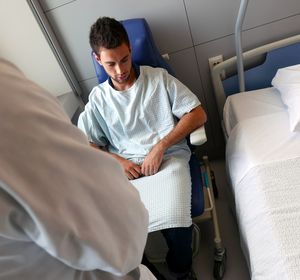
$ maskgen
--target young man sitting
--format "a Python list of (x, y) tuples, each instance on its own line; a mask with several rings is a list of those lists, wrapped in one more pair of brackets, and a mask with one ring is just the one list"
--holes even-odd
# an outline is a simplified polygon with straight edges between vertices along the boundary
[(149, 232), (160, 230), (165, 238), (169, 248), (167, 256), (167, 264), (175, 279), (196, 279), (192, 269), (192, 255), (191, 182), (189, 166), (190, 152), (185, 139), (190, 133), (204, 124), (206, 120), (206, 115), (197, 97), (184, 85), (168, 73), (165, 69), (134, 65), (131, 58), (131, 49), (127, 33), (122, 24), (114, 19), (104, 17), (99, 19), (91, 26), (90, 37), (90, 43), (96, 59), (103, 67), (109, 77), (107, 81), (94, 87), (89, 97), (89, 101), (79, 118), (78, 125), (88, 137), (92, 145), (104, 150), (121, 163), (127, 177), (140, 193), (141, 198), (149, 212)]

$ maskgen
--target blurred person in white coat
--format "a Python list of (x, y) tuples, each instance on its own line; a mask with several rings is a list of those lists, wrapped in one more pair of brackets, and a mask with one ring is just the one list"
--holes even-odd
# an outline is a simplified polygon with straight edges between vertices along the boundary
[(0, 59), (0, 218), (0, 279), (13, 280), (25, 279), (36, 280), (57, 280), (132, 279), (156, 279), (149, 270), (140, 264), (146, 241), (148, 225), (148, 214), (137, 192), (127, 179), (118, 162), (103, 152), (91, 148), (85, 135), (73, 125), (54, 97), (28, 79), (10, 62)]

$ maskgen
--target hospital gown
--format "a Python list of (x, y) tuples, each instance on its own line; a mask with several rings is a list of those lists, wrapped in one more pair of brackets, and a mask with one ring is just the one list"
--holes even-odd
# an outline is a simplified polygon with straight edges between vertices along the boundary
[[(139, 66), (140, 73), (136, 81), (128, 90), (118, 91), (113, 88), (108, 80), (93, 88), (84, 112), (79, 116), (78, 127), (84, 131), (88, 137), (89, 141), (100, 146), (107, 146), (109, 151), (136, 163), (141, 164), (154, 145), (158, 142), (172, 130), (183, 115), (200, 105), (198, 98), (184, 85), (168, 73), (165, 69), (146, 66)], [(142, 199), (148, 209), (150, 218), (149, 227), (149, 232), (172, 227), (186, 227), (191, 225), (191, 182), (188, 163), (190, 156), (190, 151), (185, 139), (170, 147), (165, 153), (163, 163), (158, 173), (152, 176), (144, 177), (131, 181), (139, 191)]]
[(97, 152), (89, 146), (87, 138), (82, 132), (72, 125), (55, 98), (30, 81), (10, 63), (0, 59), (0, 167), (0, 279), (18, 280), (22, 279), (33, 280), (112, 280), (155, 279), (146, 267), (140, 265), (147, 235), (148, 215), (138, 193), (124, 175), (118, 162), (102, 152)]

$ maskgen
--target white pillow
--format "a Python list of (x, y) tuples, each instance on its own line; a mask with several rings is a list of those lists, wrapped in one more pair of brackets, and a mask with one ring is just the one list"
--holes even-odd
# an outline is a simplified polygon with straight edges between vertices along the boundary
[(289, 117), (291, 131), (300, 131), (300, 64), (291, 66), (284, 68), (278, 69), (276, 74), (271, 83), (275, 88), (279, 90), (282, 101), (287, 106)]

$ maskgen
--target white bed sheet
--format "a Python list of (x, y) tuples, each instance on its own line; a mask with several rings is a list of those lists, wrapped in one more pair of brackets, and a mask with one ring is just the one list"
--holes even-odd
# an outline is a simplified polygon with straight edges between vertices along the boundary
[(286, 110), (285, 106), (281, 100), (279, 91), (272, 87), (268, 88), (246, 92), (241, 93), (234, 95), (229, 96), (226, 101), (224, 108), (223, 114), (223, 118), (227, 135), (229, 135), (234, 126), (239, 122), (246, 119), (251, 118), (258, 116), (262, 116), (271, 114), (277, 112), (281, 112)]
[(260, 90), (252, 91), (229, 96), (226, 101), (224, 108), (224, 122), (226, 131), (229, 136), (226, 151), (226, 157), (231, 177), (232, 183), (236, 185), (251, 168), (259, 164), (288, 159), (296, 157), (300, 155), (300, 133), (294, 132), (290, 132), (289, 125), (288, 113), (284, 105), (281, 100), (279, 92), (274, 88), (268, 88)]
[[(264, 174), (268, 174), (275, 170), (275, 165), (280, 163), (281, 172), (273, 172), (276, 176), (272, 183), (276, 188), (277, 197), (285, 198), (287, 189), (283, 182), (295, 182), (300, 174), (295, 174), (292, 180), (284, 177), (290, 174), (290, 165), (281, 163), (293, 161), (300, 161), (300, 133), (290, 132), (288, 114), (280, 98), (278, 91), (272, 88), (262, 90), (242, 93), (229, 97), (224, 108), (224, 121), (226, 130), (229, 135), (226, 150), (226, 161), (236, 204), (238, 221), (245, 253), (250, 260), (251, 278), (256, 280), (277, 279), (300, 279), (298, 272), (293, 264), (300, 255), (300, 247), (295, 249), (292, 256), (288, 255), (285, 245), (294, 241), (294, 235), (282, 233), (283, 223), (274, 222), (284, 216), (289, 200), (282, 200), (286, 207), (279, 208), (280, 201), (269, 199), (268, 186), (265, 182), (270, 182), (270, 178), (266, 178)], [(293, 209), (293, 217), (300, 217), (300, 207)], [(289, 192), (294, 192), (296, 188), (288, 188)], [(290, 193), (290, 197), (297, 196), (297, 193)], [(293, 278), (296, 272), (297, 278)], [(277, 181), (281, 184), (276, 186)]]
[(295, 280), (300, 278), (300, 185), (300, 158), (291, 159), (259, 165), (251, 169), (248, 173), (234, 189), (236, 199), (236, 206), (239, 225), (242, 239), (246, 245), (246, 251), (250, 260), (249, 264), (252, 280)]

